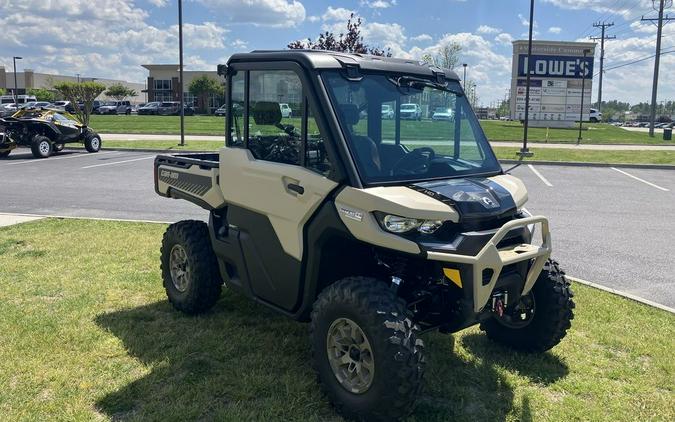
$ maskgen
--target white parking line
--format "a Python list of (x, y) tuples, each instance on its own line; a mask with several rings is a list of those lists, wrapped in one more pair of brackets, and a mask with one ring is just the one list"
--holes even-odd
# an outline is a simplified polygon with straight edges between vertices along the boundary
[(529, 164), (528, 165), (528, 166), (534, 174), (540, 178), (544, 184), (548, 186), (549, 187), (553, 187), (553, 185), (536, 169), (535, 169), (533, 165)]
[(110, 162), (81, 167), (83, 168), (81, 169), (86, 169), (99, 167), (112, 165), (121, 164), (148, 159), (155, 158), (155, 155), (150, 155), (152, 156), (147, 156), (139, 158), (132, 159), (120, 161)]
[[(91, 153), (74, 153), (74, 154), (66, 156), (49, 158), (45, 159), (27, 159), (23, 161), (13, 162), (8, 163), (3, 165), (9, 166), (12, 165), (28, 164), (43, 163), (47, 163), (52, 162), (58, 160), (62, 160), (75, 158), (86, 157), (92, 157)], [(105, 152), (100, 152), (95, 155), (99, 155), (115, 153), (119, 154), (121, 151), (107, 151)]]
[(656, 188), (660, 190), (668, 192), (670, 190), (669, 189), (662, 187), (650, 182), (633, 175), (621, 170), (617, 168), (612, 167), (610, 168), (625, 175), (641, 182)]

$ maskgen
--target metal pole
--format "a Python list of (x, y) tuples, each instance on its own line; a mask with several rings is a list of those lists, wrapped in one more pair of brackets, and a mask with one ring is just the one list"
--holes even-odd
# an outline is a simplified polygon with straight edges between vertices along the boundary
[(179, 92), (180, 114), (180, 144), (182, 147), (185, 143), (184, 124), (184, 112), (183, 89), (183, 48), (182, 25), (182, 0), (178, 0), (179, 38)]
[(467, 63), (463, 63), (463, 87), (466, 91), (466, 77)]
[(582, 139), (583, 110), (584, 102), (585, 81), (586, 77), (585, 73), (587, 70), (587, 66), (586, 57), (590, 50), (584, 48), (583, 52), (584, 62), (583, 60), (584, 68), (582, 74), (582, 79), (581, 102), (580, 109), (579, 130), (577, 142), (577, 145), (579, 145)]
[(77, 78), (77, 82), (79, 85), (80, 81), (80, 74), (78, 73), (76, 74)]
[(654, 138), (654, 128), (656, 112), (657, 91), (659, 71), (661, 48), (661, 43), (663, 22), (664, 0), (660, 0), (657, 31), (656, 46), (656, 51), (654, 69), (653, 84), (651, 102), (649, 136)]
[(22, 57), (14, 56), (13, 58), (14, 78), (15, 85), (14, 90), (14, 103), (18, 110), (18, 100), (17, 96), (18, 92), (17, 73), (16, 66), (16, 60), (18, 59), (22, 59)]
[(530, 5), (529, 28), (527, 63), (525, 67), (526, 77), (526, 88), (525, 111), (524, 126), (523, 145), (519, 155), (523, 157), (530, 154), (527, 145), (528, 138), (529, 118), (530, 83), (530, 70), (532, 51), (533, 24), (534, 4), (534, 0), (531, 0)]

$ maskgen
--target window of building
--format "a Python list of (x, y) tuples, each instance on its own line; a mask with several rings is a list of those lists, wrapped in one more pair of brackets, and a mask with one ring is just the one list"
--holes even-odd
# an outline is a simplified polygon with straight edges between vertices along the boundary
[(155, 79), (154, 82), (155, 87), (153, 88), (157, 91), (166, 90), (171, 90), (172, 88), (171, 83), (172, 81), (170, 79), (166, 80)]

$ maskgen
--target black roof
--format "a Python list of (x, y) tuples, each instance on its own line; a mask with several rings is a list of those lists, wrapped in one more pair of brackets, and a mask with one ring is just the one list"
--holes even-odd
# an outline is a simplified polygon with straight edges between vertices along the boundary
[(298, 62), (305, 67), (315, 70), (326, 69), (338, 69), (350, 66), (355, 66), (362, 70), (371, 71), (389, 72), (399, 74), (410, 74), (433, 78), (442, 73), (447, 79), (459, 80), (458, 75), (453, 70), (437, 68), (413, 59), (404, 59), (361, 54), (348, 53), (320, 50), (256, 50), (249, 53), (240, 53), (232, 55), (228, 61), (228, 64), (240, 62), (268, 61), (293, 61)]

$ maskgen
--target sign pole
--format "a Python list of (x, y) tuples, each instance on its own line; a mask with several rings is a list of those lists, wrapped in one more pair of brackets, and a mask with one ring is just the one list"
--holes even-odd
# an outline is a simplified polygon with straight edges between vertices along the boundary
[(518, 155), (522, 158), (534, 155), (529, 150), (527, 146), (528, 138), (529, 114), (530, 88), (530, 68), (532, 52), (533, 23), (534, 5), (534, 0), (531, 0), (530, 5), (529, 27), (528, 48), (527, 63), (525, 67), (526, 77), (526, 85), (525, 108), (524, 124), (523, 145)]
[(579, 145), (582, 139), (582, 135), (583, 113), (584, 99), (585, 81), (586, 77), (584, 73), (586, 72), (586, 68), (587, 64), (586, 59), (587, 54), (590, 53), (590, 49), (584, 49), (583, 52), (584, 61), (583, 59), (584, 69), (581, 73), (582, 78), (581, 101), (580, 111), (579, 126), (579, 130), (577, 142), (577, 145)]

